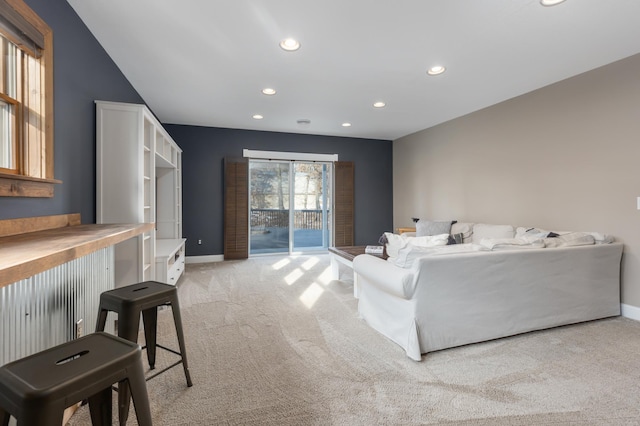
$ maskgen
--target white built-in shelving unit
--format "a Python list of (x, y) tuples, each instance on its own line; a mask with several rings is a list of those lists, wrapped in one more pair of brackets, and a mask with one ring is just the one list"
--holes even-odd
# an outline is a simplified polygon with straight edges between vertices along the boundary
[(116, 269), (115, 273), (116, 287), (148, 280), (155, 280), (175, 285), (184, 270), (185, 241), (182, 237), (182, 201), (181, 150), (145, 105), (96, 101), (97, 183), (96, 223), (155, 223), (155, 229), (118, 245), (115, 254)]

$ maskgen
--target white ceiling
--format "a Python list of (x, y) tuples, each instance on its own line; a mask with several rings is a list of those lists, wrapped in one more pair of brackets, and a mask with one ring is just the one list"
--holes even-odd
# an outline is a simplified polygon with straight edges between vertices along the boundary
[[(168, 0), (67, 0), (143, 98), (164, 123), (318, 134), (392, 140), (640, 52), (640, 0), (568, 0), (554, 7), (544, 7), (536, 0)], [(277, 44), (285, 37), (296, 37), (303, 46), (296, 52), (284, 52)], [(426, 74), (427, 68), (438, 63), (447, 67), (446, 73), (432, 78)], [(277, 89), (277, 95), (268, 97), (260, 93), (265, 86)], [(380, 110), (371, 105), (380, 99), (388, 105)], [(297, 119), (310, 119), (310, 125), (297, 124)], [(253, 120), (253, 114), (263, 114), (264, 120)], [(351, 128), (341, 127), (342, 122), (352, 122)]]

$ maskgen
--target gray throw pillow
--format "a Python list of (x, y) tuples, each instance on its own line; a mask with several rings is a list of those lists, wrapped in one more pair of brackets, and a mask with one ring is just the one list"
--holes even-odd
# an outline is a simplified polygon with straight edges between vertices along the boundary
[(449, 237), (447, 245), (460, 244), (464, 243), (463, 242), (463, 234), (461, 233), (456, 233), (458, 234), (453, 234), (449, 235)]
[(451, 229), (452, 221), (437, 221), (419, 220), (416, 224), (416, 237), (426, 236), (430, 236), (444, 234), (449, 234)]

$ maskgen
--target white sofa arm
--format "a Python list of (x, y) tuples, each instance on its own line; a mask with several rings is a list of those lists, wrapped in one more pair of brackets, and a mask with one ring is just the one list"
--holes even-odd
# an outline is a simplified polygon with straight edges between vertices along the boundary
[(406, 299), (410, 299), (413, 295), (415, 288), (415, 275), (413, 269), (404, 269), (397, 266), (378, 257), (366, 254), (355, 256), (353, 263), (354, 272), (358, 275), (359, 283), (363, 280), (369, 284), (373, 285), (386, 292), (398, 297)]

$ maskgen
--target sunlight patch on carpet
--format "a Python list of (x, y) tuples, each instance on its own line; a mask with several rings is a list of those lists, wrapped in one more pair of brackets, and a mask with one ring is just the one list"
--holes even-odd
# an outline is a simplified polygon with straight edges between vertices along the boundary
[(313, 306), (324, 292), (325, 291), (321, 286), (314, 282), (305, 290), (299, 298), (308, 309), (311, 309)]
[(302, 268), (306, 270), (307, 271), (311, 270), (320, 260), (316, 257), (310, 257), (309, 259), (302, 264)]
[(272, 265), (272, 267), (274, 270), (278, 270), (291, 263), (289, 259), (285, 258), (284, 258)]
[(324, 271), (317, 277), (317, 281), (324, 285), (325, 285), (329, 284), (332, 280), (332, 272), (331, 267), (328, 267), (324, 269)]
[(303, 276), (303, 272), (298, 268), (297, 268), (284, 277), (285, 282), (290, 286), (292, 285), (299, 279)]

